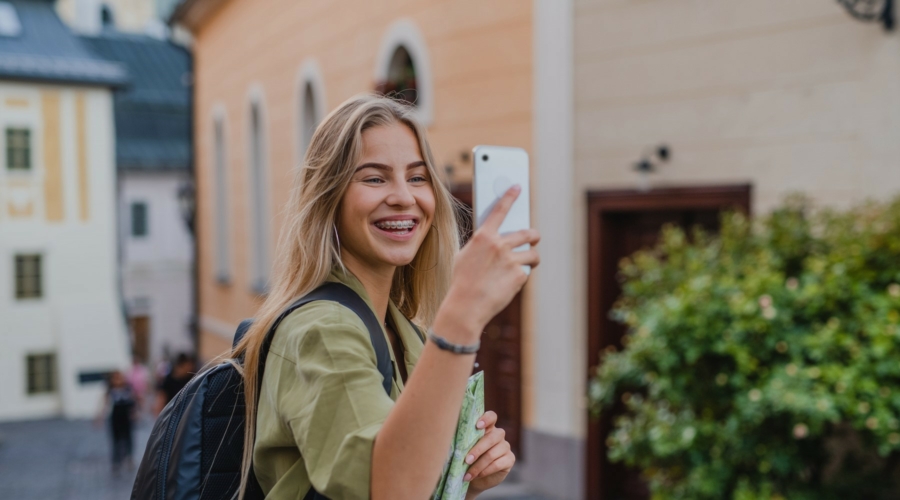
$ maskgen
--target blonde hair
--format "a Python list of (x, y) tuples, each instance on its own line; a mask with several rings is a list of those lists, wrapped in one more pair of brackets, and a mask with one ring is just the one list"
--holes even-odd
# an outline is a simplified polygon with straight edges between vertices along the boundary
[(234, 359), (244, 356), (243, 377), (246, 411), (241, 481), (239, 498), (243, 498), (246, 490), (255, 440), (256, 420), (260, 382), (258, 372), (260, 350), (266, 334), (282, 311), (290, 304), (322, 284), (335, 266), (343, 266), (335, 225), (338, 208), (362, 153), (362, 133), (372, 127), (394, 124), (404, 124), (414, 132), (430, 176), (435, 198), (434, 221), (412, 262), (396, 269), (391, 289), (391, 299), (405, 316), (427, 326), (431, 324), (449, 287), (453, 259), (460, 246), (456, 217), (456, 201), (439, 179), (424, 129), (415, 118), (410, 107), (385, 97), (364, 95), (349, 99), (328, 115), (316, 129), (301, 166), (297, 169), (288, 207), (286, 221), (278, 246), (276, 261), (270, 290), (250, 329), (232, 353)]

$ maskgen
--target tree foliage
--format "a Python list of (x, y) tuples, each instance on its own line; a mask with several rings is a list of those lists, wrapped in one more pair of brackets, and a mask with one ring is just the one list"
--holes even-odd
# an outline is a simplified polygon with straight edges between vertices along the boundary
[(589, 386), (589, 399), (595, 415), (618, 408), (607, 442), (610, 458), (642, 469), (655, 499), (790, 499), (897, 498), (900, 487), (900, 200), (886, 204), (868, 204), (846, 211), (812, 211), (807, 200), (794, 197), (756, 225), (740, 214), (726, 214), (718, 236), (666, 227), (656, 248), (635, 254), (621, 262), (622, 296), (611, 314), (630, 327), (621, 351), (607, 349)]

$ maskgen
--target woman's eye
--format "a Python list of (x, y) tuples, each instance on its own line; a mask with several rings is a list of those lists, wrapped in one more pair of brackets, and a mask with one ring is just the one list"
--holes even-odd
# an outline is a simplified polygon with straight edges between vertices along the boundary
[(419, 183), (423, 182), (427, 182), (427, 178), (424, 176), (420, 175), (416, 175), (410, 179), (410, 182)]
[(364, 183), (379, 184), (386, 182), (383, 179), (376, 177), (373, 178), (368, 178), (363, 180)]

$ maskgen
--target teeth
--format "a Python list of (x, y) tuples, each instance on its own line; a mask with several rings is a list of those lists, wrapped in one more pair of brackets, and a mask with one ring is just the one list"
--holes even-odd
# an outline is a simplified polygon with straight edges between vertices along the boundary
[(415, 225), (415, 220), (400, 220), (398, 221), (385, 221), (377, 223), (376, 222), (376, 226), (383, 229), (390, 229), (395, 230), (412, 229)]

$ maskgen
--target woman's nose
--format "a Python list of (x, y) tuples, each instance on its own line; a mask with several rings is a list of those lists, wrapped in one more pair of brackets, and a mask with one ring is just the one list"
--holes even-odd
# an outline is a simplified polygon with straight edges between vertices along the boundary
[(414, 205), (416, 202), (415, 198), (412, 193), (409, 186), (404, 181), (399, 183), (396, 183), (391, 192), (386, 200), (386, 204), (393, 206), (401, 206), (406, 207)]

